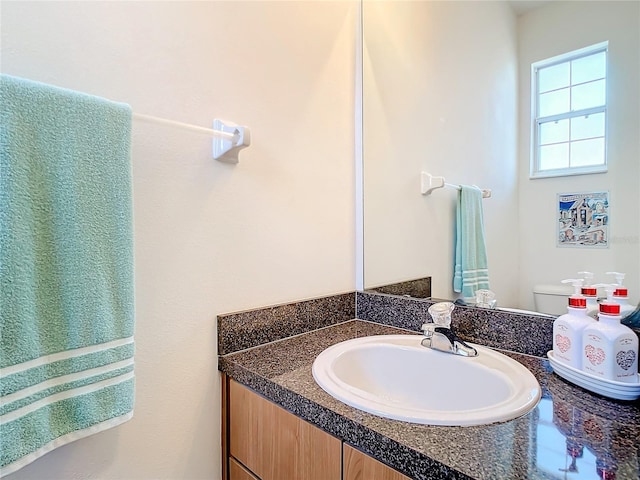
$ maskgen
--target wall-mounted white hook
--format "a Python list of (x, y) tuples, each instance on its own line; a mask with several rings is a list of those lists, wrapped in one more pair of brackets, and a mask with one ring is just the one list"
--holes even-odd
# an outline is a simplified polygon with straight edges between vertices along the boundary
[(441, 176), (433, 176), (426, 172), (421, 172), (421, 193), (424, 195), (429, 195), (433, 190), (445, 187), (445, 178)]
[(213, 138), (213, 158), (220, 161), (228, 163), (238, 163), (238, 155), (240, 150), (250, 145), (251, 141), (249, 128), (244, 126), (239, 126), (230, 122), (226, 122), (215, 118), (212, 129), (232, 134), (234, 138)]

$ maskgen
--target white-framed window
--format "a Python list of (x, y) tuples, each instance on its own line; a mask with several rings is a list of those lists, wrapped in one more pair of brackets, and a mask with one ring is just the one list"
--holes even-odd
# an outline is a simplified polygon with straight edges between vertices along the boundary
[(607, 142), (607, 87), (607, 56), (608, 42), (604, 42), (532, 64), (532, 143), (530, 178), (537, 178), (607, 172), (606, 146)]

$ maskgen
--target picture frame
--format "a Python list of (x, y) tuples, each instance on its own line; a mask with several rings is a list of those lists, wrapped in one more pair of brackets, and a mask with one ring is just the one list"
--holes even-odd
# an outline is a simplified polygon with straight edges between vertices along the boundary
[(557, 243), (558, 247), (582, 248), (608, 248), (610, 239), (609, 234), (609, 191), (597, 191), (595, 192), (569, 193), (558, 193), (557, 198)]

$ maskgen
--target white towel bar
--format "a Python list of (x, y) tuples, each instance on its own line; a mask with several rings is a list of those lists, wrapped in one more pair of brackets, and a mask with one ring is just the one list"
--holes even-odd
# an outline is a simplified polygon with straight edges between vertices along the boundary
[(238, 154), (239, 150), (250, 145), (250, 131), (248, 127), (235, 125), (235, 124), (217, 119), (213, 122), (213, 129), (190, 124), (138, 113), (133, 113), (133, 119), (180, 128), (197, 133), (206, 134), (213, 137), (213, 158), (227, 163), (238, 163)]
[[(458, 185), (451, 184), (445, 182), (445, 178), (441, 176), (434, 176), (426, 172), (421, 172), (421, 193), (424, 195), (430, 195), (432, 191), (440, 188), (448, 187), (453, 188), (460, 190), (462, 188)], [(491, 198), (491, 189), (482, 189), (482, 198)]]

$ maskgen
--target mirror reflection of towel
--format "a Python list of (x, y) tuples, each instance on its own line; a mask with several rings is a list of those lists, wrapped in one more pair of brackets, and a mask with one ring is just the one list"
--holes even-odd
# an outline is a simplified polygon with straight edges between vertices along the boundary
[(466, 298), (475, 297), (475, 292), (480, 289), (489, 289), (489, 277), (483, 220), (482, 191), (474, 186), (462, 185), (458, 195), (458, 201), (456, 211), (455, 256), (453, 287), (454, 291), (460, 293)]

